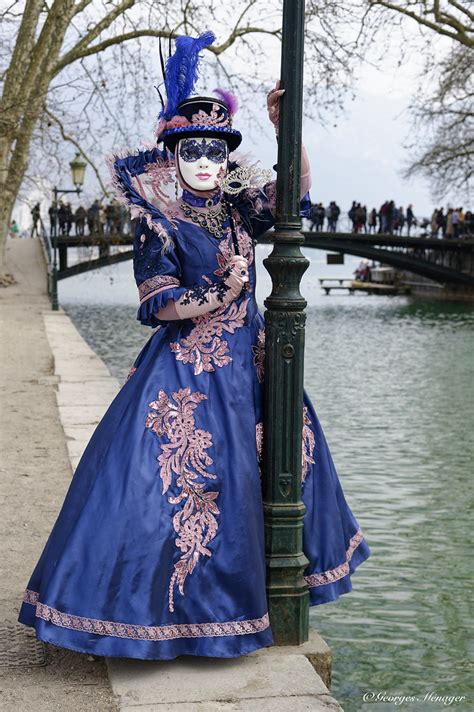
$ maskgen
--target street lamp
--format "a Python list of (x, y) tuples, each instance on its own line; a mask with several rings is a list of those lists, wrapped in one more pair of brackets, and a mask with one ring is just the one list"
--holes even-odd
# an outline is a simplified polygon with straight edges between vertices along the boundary
[(75, 157), (69, 164), (71, 169), (72, 181), (75, 186), (77, 191), (78, 187), (80, 189), (84, 182), (86, 163), (80, 160), (80, 153), (76, 153)]
[(78, 151), (73, 159), (70, 163), (72, 181), (76, 189), (62, 189), (55, 186), (53, 190), (54, 197), (53, 202), (53, 215), (54, 219), (52, 225), (54, 242), (52, 275), (51, 298), (52, 310), (57, 311), (59, 307), (58, 300), (58, 283), (57, 254), (58, 244), (57, 246), (58, 234), (58, 196), (70, 193), (75, 193), (78, 195), (81, 193), (85, 175), (86, 163), (80, 159), (81, 155)]
[(274, 641), (276, 645), (298, 645), (308, 640), (309, 595), (303, 572), (308, 563), (302, 548), (303, 520), (305, 509), (301, 499), (302, 434), (303, 418), (303, 372), (305, 312), (306, 302), (299, 291), (301, 278), (310, 263), (299, 250), (304, 241), (301, 231), (300, 204), (301, 143), (305, 0), (283, 0), (281, 85), (285, 92), (281, 99), (278, 154), (275, 233), (272, 253), (263, 261), (272, 279), (272, 293), (265, 301), (265, 367), (263, 449), (265, 536), (267, 567), (267, 594)]

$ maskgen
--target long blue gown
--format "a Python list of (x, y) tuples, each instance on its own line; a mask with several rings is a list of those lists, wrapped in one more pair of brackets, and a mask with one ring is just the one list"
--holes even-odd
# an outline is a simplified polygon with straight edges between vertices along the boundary
[[(262, 438), (264, 322), (255, 299), (255, 265), (252, 240), (273, 224), (274, 184), (241, 193), (233, 213), (240, 251), (249, 260), (250, 289), (233, 302), (195, 319), (161, 322), (154, 316), (158, 309), (193, 286), (196, 299), (203, 287), (222, 278), (226, 260), (234, 251), (228, 222), (221, 239), (189, 221), (166, 216), (143, 197), (139, 179), (160, 154), (156, 149), (115, 161), (115, 173), (125, 198), (138, 220), (134, 245), (134, 270), (140, 297), (139, 320), (156, 329), (136, 359), (127, 380), (98, 425), (80, 461), (56, 523), (28, 585), (18, 620), (35, 628), (38, 639), (63, 647), (98, 655), (170, 660), (180, 655), (236, 657), (273, 642), (267, 611), (260, 462)], [(304, 550), (310, 563), (305, 573), (312, 605), (326, 603), (351, 590), (351, 575), (371, 552), (344, 497), (321, 427), (306, 392), (304, 398), (303, 452)]]

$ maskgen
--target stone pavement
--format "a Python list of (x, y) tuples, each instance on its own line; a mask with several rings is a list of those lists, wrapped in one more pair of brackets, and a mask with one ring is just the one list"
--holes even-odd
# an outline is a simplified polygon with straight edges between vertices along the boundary
[[(279, 712), (284, 710), (320, 712), (342, 710), (330, 695), (317, 670), (327, 682), (330, 678), (330, 652), (324, 641), (314, 631), (308, 644), (295, 648), (268, 648), (235, 660), (184, 658), (166, 662), (108, 659), (107, 665), (115, 701), (119, 709), (129, 712), (173, 711), (182, 712), (246, 711)], [(34, 326), (42, 345), (47, 367), (39, 379), (47, 393), (48, 415), (37, 422), (35, 416), (37, 398), (34, 393), (37, 384), (27, 389), (25, 401), (18, 405), (19, 416), (36, 422), (38, 443), (44, 444), (44, 431), (52, 433), (45, 448), (48, 465), (47, 472), (42, 471), (36, 483), (40, 488), (61, 470), (60, 481), (52, 509), (47, 511), (26, 555), (28, 566), (34, 562), (63, 497), (68, 471), (65, 465), (66, 449), (71, 468), (75, 468), (94, 429), (119, 388), (118, 384), (101, 360), (82, 338), (65, 312), (51, 312), (43, 293), (40, 298), (36, 288), (34, 303)], [(113, 709), (111, 697), (107, 697), (102, 662), (94, 662), (95, 685), (104, 684), (103, 698), (94, 709), (98, 711)], [(23, 357), (18, 356), (12, 348), (6, 356), (10, 359), (25, 358), (25, 333), (17, 323), (17, 351), (23, 351)], [(32, 479), (37, 477), (36, 460), (30, 456), (28, 461)], [(33, 445), (24, 436), (24, 428), (17, 437), (26, 447)], [(87, 664), (92, 665), (87, 656), (67, 653)], [(16, 602), (25, 582), (25, 576), (16, 586)], [(24, 526), (31, 527), (28, 508), (23, 514)], [(77, 706), (67, 705), (67, 710), (90, 710), (85, 705)], [(15, 291), (21, 290), (21, 282), (16, 270), (11, 269), (19, 281)], [(58, 415), (63, 428), (62, 434), (58, 422)], [(34, 703), (30, 709), (40, 710)], [(21, 248), (15, 244), (15, 254)], [(35, 354), (41, 354), (35, 344)], [(58, 406), (54, 410), (54, 397)], [(49, 668), (36, 668), (43, 672)]]
[(55, 391), (57, 378), (53, 371), (53, 357), (46, 333), (42, 312), (50, 309), (46, 291), (46, 272), (40, 245), (36, 239), (16, 239), (7, 242), (7, 270), (16, 276), (17, 284), (0, 290), (0, 400), (1, 406), (0, 429), (0, 535), (2, 543), (0, 562), (0, 675), (0, 709), (4, 712), (77, 712), (107, 712), (117, 709), (110, 687), (104, 660), (47, 645), (46, 665), (41, 667), (30, 653), (35, 646), (34, 632), (16, 622), (24, 590), (60, 508), (72, 475), (64, 433), (59, 417)]

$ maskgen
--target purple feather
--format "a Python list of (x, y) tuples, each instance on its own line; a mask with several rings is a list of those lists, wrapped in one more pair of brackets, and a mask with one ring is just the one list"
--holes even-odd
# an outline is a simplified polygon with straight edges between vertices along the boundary
[(238, 109), (238, 102), (236, 96), (232, 92), (219, 88), (213, 90), (215, 95), (223, 101), (226, 105), (230, 114), (234, 115)]
[(167, 103), (165, 109), (159, 114), (159, 118), (163, 117), (169, 121), (175, 115), (179, 103), (188, 98), (193, 91), (198, 77), (198, 69), (201, 50), (214, 42), (216, 36), (210, 30), (195, 38), (188, 36), (180, 36), (175, 43), (175, 52), (166, 62), (166, 83)]

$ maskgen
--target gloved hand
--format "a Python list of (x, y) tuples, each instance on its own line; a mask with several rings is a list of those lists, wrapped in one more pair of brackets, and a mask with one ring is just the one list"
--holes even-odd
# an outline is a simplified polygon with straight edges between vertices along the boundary
[(248, 270), (248, 260), (244, 257), (240, 255), (235, 255), (227, 262), (227, 270), (230, 274), (225, 278), (224, 282), (229, 288), (230, 293), (226, 303), (228, 303), (239, 297), (245, 283), (249, 281)]
[(197, 317), (231, 302), (238, 298), (245, 284), (249, 280), (248, 271), (248, 260), (240, 255), (234, 255), (227, 264), (225, 278), (207, 287), (197, 285), (189, 289), (176, 301), (169, 302), (156, 313), (156, 317), (161, 320), (168, 320), (187, 319)]

